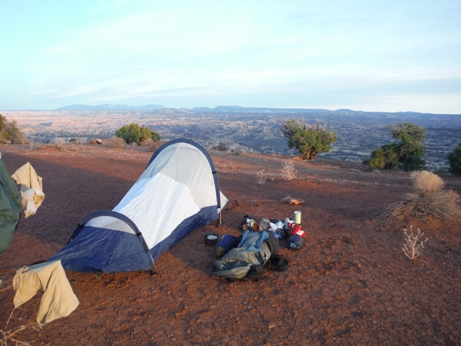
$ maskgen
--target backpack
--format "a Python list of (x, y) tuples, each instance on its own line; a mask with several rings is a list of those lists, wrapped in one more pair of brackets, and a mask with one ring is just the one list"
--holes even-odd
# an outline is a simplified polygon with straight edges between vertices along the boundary
[(233, 280), (236, 279), (242, 279), (248, 275), (255, 280), (263, 271), (263, 267), (270, 259), (273, 255), (277, 254), (279, 249), (278, 240), (269, 232), (264, 231), (258, 232), (253, 232), (248, 230), (243, 233), (240, 241), (237, 246), (231, 249), (221, 258), (213, 262), (213, 268), (211, 272), (211, 276), (218, 276)]

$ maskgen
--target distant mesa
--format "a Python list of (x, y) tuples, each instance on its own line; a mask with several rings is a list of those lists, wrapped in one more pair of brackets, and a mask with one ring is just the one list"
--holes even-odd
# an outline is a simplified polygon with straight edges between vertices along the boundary
[(90, 105), (78, 104), (73, 104), (75, 105), (70, 105), (58, 108), (55, 110), (62, 110), (85, 111), (101, 111), (105, 110), (126, 111), (132, 111), (137, 110), (148, 111), (162, 109), (166, 108), (161, 105), (152, 105), (132, 106), (117, 104), (116, 105), (110, 104), (95, 105), (95, 106)]
[(223, 113), (258, 114), (293, 114), (300, 115), (331, 116), (335, 115), (350, 116), (380, 116), (384, 115), (405, 116), (412, 116), (429, 115), (432, 113), (404, 112), (369, 112), (346, 109), (331, 110), (315, 108), (280, 108), (258, 107), (226, 106), (217, 106), (213, 108), (206, 107), (182, 108), (178, 109), (174, 108), (167, 108), (161, 105), (150, 104), (150, 105), (131, 106), (120, 104), (108, 104), (94, 105), (74, 104), (55, 109), (59, 111), (142, 111), (146, 112), (153, 111), (163, 111), (169, 113), (189, 111), (195, 113)]

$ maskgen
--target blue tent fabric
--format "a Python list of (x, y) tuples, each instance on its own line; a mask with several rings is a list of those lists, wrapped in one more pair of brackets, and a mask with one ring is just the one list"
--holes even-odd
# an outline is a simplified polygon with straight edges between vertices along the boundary
[(65, 269), (74, 271), (91, 272), (107, 272), (105, 273), (145, 270), (151, 269), (153, 264), (150, 255), (143, 247), (138, 235), (130, 234), (123, 232), (110, 230), (102, 228), (88, 227), (83, 227), (80, 231), (78, 237), (72, 241), (59, 252), (55, 255), (48, 259), (48, 261), (60, 260)]
[[(151, 269), (154, 263), (147, 246), (140, 232), (134, 223), (126, 216), (117, 212), (100, 210), (89, 214), (80, 222), (74, 231), (67, 245), (55, 255), (48, 259), (48, 261), (60, 260), (65, 269), (84, 272), (88, 271), (95, 272), (121, 272)], [(88, 222), (96, 218), (105, 216), (120, 220), (133, 230), (134, 234), (97, 227), (87, 226)]]

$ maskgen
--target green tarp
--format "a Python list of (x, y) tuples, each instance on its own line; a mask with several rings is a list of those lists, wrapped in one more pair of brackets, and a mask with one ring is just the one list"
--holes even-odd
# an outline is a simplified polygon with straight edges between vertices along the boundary
[(0, 254), (7, 249), (11, 242), (18, 223), (20, 218), (22, 208), (22, 204), (20, 195), (14, 181), (11, 177), (9, 171), (4, 163), (0, 158)]

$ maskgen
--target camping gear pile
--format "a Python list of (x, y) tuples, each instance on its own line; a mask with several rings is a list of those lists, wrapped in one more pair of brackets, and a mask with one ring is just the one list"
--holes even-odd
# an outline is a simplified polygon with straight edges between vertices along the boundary
[[(251, 216), (247, 215), (244, 216), (241, 223), (241, 228), (244, 232), (246, 230), (257, 231), (265, 231), (272, 232), (273, 236), (278, 239), (289, 239), (289, 248), (294, 250), (300, 248), (303, 243), (303, 238), (305, 238), (305, 233), (301, 225), (300, 212), (296, 211), (294, 214), (296, 219), (285, 218), (285, 220), (270, 220), (266, 218), (261, 219), (258, 224)], [(290, 244), (297, 244), (297, 246), (290, 246)]]
[(295, 212), (295, 217), (297, 224), (294, 220), (287, 218), (283, 221), (279, 220), (271, 220), (264, 218), (258, 222), (249, 215), (245, 215), (242, 220), (240, 226), (243, 232), (241, 236), (237, 237), (227, 234), (222, 237), (214, 246), (214, 251), (218, 259), (213, 262), (212, 276), (217, 276), (232, 280), (247, 278), (257, 280), (267, 264), (271, 270), (283, 271), (287, 268), (288, 262), (285, 256), (278, 254), (279, 246), (279, 239), (288, 240), (287, 245), (290, 250), (299, 250), (303, 244), (303, 238), (306, 236), (301, 227), (301, 217), (300, 212)]

